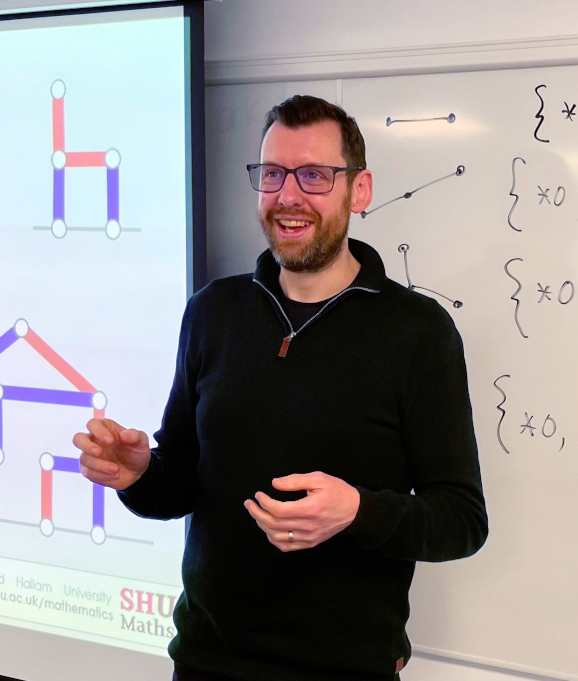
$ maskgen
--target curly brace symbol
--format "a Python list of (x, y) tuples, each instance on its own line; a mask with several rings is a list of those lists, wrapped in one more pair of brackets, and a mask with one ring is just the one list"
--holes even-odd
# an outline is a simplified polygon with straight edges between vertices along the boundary
[(501, 412), (501, 416), (497, 428), (497, 434), (498, 440), (500, 444), (504, 451), (508, 454), (510, 453), (503, 443), (501, 436), (501, 428), (504, 417), (505, 419), (506, 412), (501, 406), (506, 402), (507, 398), (505, 393), (496, 383), (503, 378), (510, 378), (510, 375), (503, 375), (494, 380), (494, 385), (503, 396), (503, 400), (496, 408)]
[(514, 261), (519, 261), (523, 262), (523, 259), (519, 258), (513, 258), (506, 263), (504, 267), (506, 274), (518, 284), (518, 288), (515, 293), (511, 296), (511, 300), (513, 300), (516, 302), (516, 306), (514, 315), (516, 324), (521, 334), (525, 338), (529, 338), (523, 331), (520, 325), (518, 318), (518, 313), (520, 304), (520, 300), (516, 297), (522, 289), (522, 285), (520, 281), (509, 272), (508, 267), (509, 264)]
[(534, 132), (534, 136), (536, 140), (540, 142), (549, 143), (549, 140), (542, 139), (537, 136), (537, 134), (544, 121), (544, 117), (542, 114), (544, 107), (544, 101), (538, 91), (541, 87), (542, 88), (548, 87), (544, 84), (543, 84), (536, 87), (535, 90), (536, 94), (539, 98), (541, 102), (541, 106), (539, 111), (535, 116), (536, 119), (540, 119), (540, 121)]
[(508, 217), (508, 222), (511, 228), (520, 233), (522, 230), (515, 227), (514, 226), (511, 221), (511, 217), (519, 199), (519, 195), (515, 194), (514, 191), (516, 185), (515, 164), (516, 160), (521, 160), (526, 165), (526, 161), (520, 157), (513, 158), (512, 167), (512, 174), (513, 178), (512, 187), (509, 193), (511, 197), (512, 196), (516, 198), (510, 210)]

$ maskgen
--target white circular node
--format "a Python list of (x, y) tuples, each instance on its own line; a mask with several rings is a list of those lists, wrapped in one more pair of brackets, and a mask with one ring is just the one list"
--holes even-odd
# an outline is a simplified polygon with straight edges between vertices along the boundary
[(3, 387), (0, 383), (0, 399), (4, 398), (3, 397)]
[(106, 539), (106, 533), (103, 527), (96, 525), (91, 529), (91, 537), (94, 543), (98, 545), (102, 545)]
[(105, 230), (107, 237), (112, 240), (116, 240), (120, 236), (121, 232), (121, 227), (119, 223), (115, 220), (111, 220), (107, 222)]
[(52, 158), (52, 163), (54, 168), (59, 170), (65, 168), (67, 159), (65, 151), (58, 150), (53, 153)]
[(107, 405), (107, 397), (102, 391), (98, 391), (93, 394), (92, 399), (92, 405), (95, 410), (101, 411), (105, 409)]
[(63, 220), (57, 219), (52, 224), (52, 232), (53, 236), (59, 239), (63, 238), (67, 233), (67, 228), (66, 224)]
[(66, 88), (65, 84), (62, 80), (58, 79), (52, 83), (51, 92), (52, 96), (56, 99), (60, 99), (64, 96), (66, 92)]
[(3, 451), (0, 447), (0, 465), (2, 465), (5, 459), (5, 456)]
[(54, 532), (54, 526), (53, 522), (49, 519), (43, 519), (40, 524), (40, 529), (42, 534), (47, 537), (51, 536)]
[(105, 162), (108, 168), (113, 169), (118, 168), (121, 162), (121, 156), (118, 150), (112, 148), (106, 152), (105, 157)]
[(49, 471), (53, 470), (54, 466), (54, 457), (50, 453), (46, 452), (41, 455), (39, 462), (41, 467), (45, 471)]
[(23, 338), (27, 335), (29, 330), (29, 326), (26, 320), (21, 318), (16, 321), (14, 326), (14, 330), (16, 334), (19, 338)]

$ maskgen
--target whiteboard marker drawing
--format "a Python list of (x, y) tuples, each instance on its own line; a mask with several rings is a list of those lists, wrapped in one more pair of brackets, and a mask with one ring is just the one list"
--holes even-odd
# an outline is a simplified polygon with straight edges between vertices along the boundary
[(523, 158), (519, 157), (515, 157), (512, 162), (512, 187), (510, 191), (510, 195), (516, 198), (510, 210), (508, 217), (508, 222), (511, 228), (517, 232), (521, 232), (522, 230), (517, 228), (512, 224), (511, 220), (512, 214), (516, 206), (519, 199), (519, 195), (514, 192), (516, 184), (515, 164), (517, 160), (519, 160), (526, 164), (526, 162)]
[[(565, 305), (569, 303), (573, 299), (575, 292), (575, 288), (573, 282), (566, 280), (562, 285), (559, 292), (558, 296), (558, 300), (560, 304)], [(564, 290), (569, 286), (570, 288), (570, 293), (565, 300), (562, 299)]]
[(520, 325), (518, 317), (520, 301), (516, 296), (520, 293), (522, 289), (522, 285), (520, 281), (509, 272), (508, 267), (510, 263), (515, 261), (519, 261), (523, 262), (523, 259), (519, 258), (513, 258), (506, 263), (504, 267), (506, 274), (518, 284), (518, 288), (515, 292), (510, 298), (516, 302), (514, 316), (516, 324), (520, 333), (524, 338), (529, 338), (523, 331)]
[[(557, 425), (552, 416), (548, 414), (545, 419), (541, 431), (543, 436), (548, 439), (554, 436), (557, 430)], [(533, 438), (536, 427), (532, 425), (532, 420), (535, 415), (528, 416), (528, 412), (525, 412), (526, 423), (521, 425), (522, 430), (519, 433), (522, 434), (528, 430)], [(559, 450), (560, 451), (565, 447), (565, 439), (563, 436), (561, 446)]]
[(510, 378), (510, 375), (502, 375), (495, 380), (493, 384), (502, 395), (503, 399), (501, 403), (496, 407), (501, 413), (500, 419), (497, 426), (497, 437), (500, 444), (503, 450), (508, 454), (510, 453), (504, 444), (501, 435), (501, 429), (502, 423), (506, 415), (506, 411), (501, 407), (506, 403), (507, 399), (506, 393), (497, 385), (498, 381), (504, 378)]
[(574, 119), (571, 117), (576, 115), (575, 109), (577, 104), (573, 104), (571, 108), (569, 106), (565, 101), (564, 103), (567, 109), (562, 110), (562, 114), (566, 114), (566, 116), (565, 120), (569, 119), (572, 123)]
[(541, 106), (538, 112), (535, 116), (536, 119), (541, 119), (537, 126), (534, 132), (534, 136), (537, 141), (549, 144), (550, 140), (542, 139), (538, 137), (538, 132), (544, 121), (544, 117), (542, 114), (544, 107), (544, 101), (542, 97), (538, 92), (540, 88), (546, 88), (547, 86), (543, 84), (536, 87), (535, 90), (536, 94), (539, 98), (541, 102)]
[(548, 204), (550, 204), (550, 199), (549, 201), (548, 192), (551, 190), (548, 188), (544, 191), (538, 184), (539, 196), (540, 198), (539, 205), (541, 205), (545, 199)]
[(394, 120), (389, 117), (387, 118), (386, 123), (388, 127), (395, 123), (426, 122), (444, 120), (451, 124), (455, 122), (456, 117), (452, 112), (448, 116), (444, 117), (438, 117), (418, 119), (398, 119)]
[(453, 307), (458, 309), (463, 307), (463, 302), (458, 300), (454, 300), (442, 294), (427, 288), (415, 285), (411, 283), (409, 272), (407, 254), (409, 250), (409, 244), (401, 244), (398, 248), (398, 252), (403, 253), (404, 257), (404, 262), (406, 275), (408, 282), (408, 290), (414, 290), (418, 289), (430, 292), (447, 300), (453, 304)]
[[(563, 186), (559, 186), (553, 199), (554, 206), (559, 207), (564, 203), (566, 196), (566, 191)], [(540, 205), (545, 201), (551, 205), (550, 198), (548, 194), (551, 188), (542, 189), (541, 186), (537, 185), (539, 191), (538, 195), (540, 199), (539, 204)]]
[[(558, 293), (558, 302), (563, 305), (567, 305), (573, 300), (575, 293), (575, 286), (573, 282), (569, 280), (567, 280), (562, 283)], [(552, 300), (551, 295), (553, 295), (550, 285), (543, 286), (538, 282), (538, 293), (542, 295), (537, 303), (541, 303), (544, 299), (548, 301)]]
[(538, 285), (538, 291), (541, 295), (540, 299), (539, 299), (538, 303), (541, 303), (544, 299), (549, 300), (551, 300), (551, 297), (550, 297), (552, 293), (550, 289), (550, 286), (543, 287), (539, 282)]
[(525, 417), (526, 419), (526, 423), (521, 425), (522, 429), (519, 434), (523, 434), (528, 429), (530, 433), (533, 438), (535, 434), (534, 431), (536, 429), (535, 426), (531, 425), (532, 420), (535, 416), (528, 416), (528, 412), (524, 412)]
[(360, 215), (364, 219), (369, 215), (384, 207), (401, 199), (409, 199), (417, 192), (425, 188), (443, 180), (456, 176), (462, 176), (465, 172), (465, 166), (461, 165), (457, 167), (455, 172), (432, 181), (412, 191), (404, 193), (404, 194), (381, 205), (369, 211), (362, 211)]

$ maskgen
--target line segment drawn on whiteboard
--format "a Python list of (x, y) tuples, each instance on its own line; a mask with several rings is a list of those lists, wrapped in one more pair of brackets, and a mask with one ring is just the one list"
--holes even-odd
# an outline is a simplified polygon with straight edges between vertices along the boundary
[(404, 263), (406, 275), (408, 282), (408, 290), (414, 290), (418, 289), (430, 292), (447, 300), (452, 303), (454, 308), (458, 309), (463, 307), (463, 302), (458, 300), (454, 300), (440, 293), (427, 288), (415, 285), (411, 283), (409, 272), (407, 254), (410, 248), (408, 244), (401, 244), (398, 248), (398, 252), (403, 253), (404, 259)]
[(519, 199), (519, 195), (514, 192), (516, 184), (515, 164), (517, 160), (519, 160), (526, 164), (526, 161), (520, 157), (515, 157), (512, 162), (512, 176), (513, 180), (512, 183), (512, 187), (510, 191), (510, 195), (516, 198), (510, 210), (508, 217), (508, 222), (511, 228), (516, 231), (521, 232), (522, 230), (517, 228), (512, 224), (511, 219), (512, 214), (517, 204)]
[(509, 272), (508, 267), (510, 263), (515, 261), (519, 261), (523, 262), (523, 259), (519, 258), (513, 258), (506, 263), (504, 267), (506, 274), (518, 284), (518, 288), (515, 292), (510, 298), (517, 303), (515, 308), (514, 315), (516, 324), (520, 333), (524, 338), (529, 338), (523, 331), (520, 325), (518, 317), (519, 312), (520, 300), (516, 296), (520, 293), (522, 289), (522, 285), (520, 281), (514, 276)]
[(395, 123), (404, 123), (421, 122), (440, 121), (446, 121), (451, 124), (455, 123), (456, 118), (455, 114), (451, 113), (447, 116), (443, 117), (437, 117), (418, 119), (398, 119), (394, 120), (389, 117), (387, 118), (386, 123), (388, 127)]
[(494, 385), (501, 394), (502, 394), (503, 398), (502, 402), (496, 407), (501, 413), (500, 419), (498, 423), (497, 430), (497, 437), (500, 444), (503, 450), (508, 454), (510, 453), (504, 444), (501, 435), (501, 429), (502, 423), (506, 415), (506, 411), (501, 407), (506, 403), (507, 399), (506, 393), (497, 385), (498, 381), (504, 378), (510, 378), (510, 375), (503, 375), (494, 380)]
[(550, 140), (542, 139), (538, 137), (538, 132), (544, 121), (544, 117), (542, 114), (544, 107), (544, 101), (542, 97), (539, 92), (540, 88), (544, 88), (548, 87), (544, 84), (541, 84), (535, 88), (535, 93), (539, 98), (541, 102), (541, 106), (538, 112), (535, 116), (536, 119), (539, 119), (539, 122), (534, 132), (534, 136), (537, 141), (549, 144)]
[(404, 193), (404, 194), (381, 205), (369, 211), (362, 211), (360, 215), (364, 219), (369, 215), (384, 207), (393, 203), (401, 199), (410, 199), (413, 195), (419, 191), (436, 183), (455, 176), (460, 177), (465, 173), (466, 168), (462, 165), (457, 167), (456, 171), (452, 173), (432, 181), (412, 191)]

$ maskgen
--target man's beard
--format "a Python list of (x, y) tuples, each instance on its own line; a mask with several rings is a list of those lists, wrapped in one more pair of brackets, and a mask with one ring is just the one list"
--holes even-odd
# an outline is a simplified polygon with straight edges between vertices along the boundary
[(305, 243), (285, 241), (276, 236), (275, 214), (281, 212), (288, 219), (292, 212), (287, 210), (270, 209), (264, 217), (258, 213), (260, 223), (274, 258), (279, 265), (292, 272), (300, 273), (309, 272), (317, 272), (324, 269), (333, 262), (341, 250), (347, 236), (351, 209), (351, 198), (347, 197), (341, 211), (324, 222), (318, 213), (307, 214), (302, 211), (293, 213), (301, 218), (305, 217), (314, 224), (309, 228), (314, 230), (313, 238), (308, 239)]

